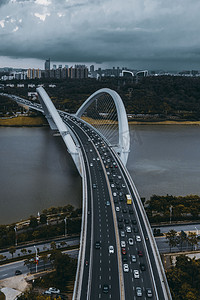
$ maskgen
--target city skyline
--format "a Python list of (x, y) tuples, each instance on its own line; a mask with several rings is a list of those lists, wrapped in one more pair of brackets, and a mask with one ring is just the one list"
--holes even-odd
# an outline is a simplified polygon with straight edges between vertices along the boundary
[(179, 1), (149, 0), (129, 0), (125, 2), (121, 0), (81, 0), (77, 1), (71, 0), (60, 0), (58, 4), (57, 0), (1, 0), (0, 5), (0, 36), (1, 40), (0, 51), (0, 67), (33, 68), (43, 68), (44, 60), (50, 57), (55, 64), (84, 64), (88, 66), (94, 64), (96, 68), (100, 67), (107, 68), (115, 66), (137, 69), (158, 69), (171, 70), (200, 69), (199, 58), (200, 53), (198, 28), (200, 20), (198, 15), (200, 4), (197, 0), (192, 1), (186, 0)]

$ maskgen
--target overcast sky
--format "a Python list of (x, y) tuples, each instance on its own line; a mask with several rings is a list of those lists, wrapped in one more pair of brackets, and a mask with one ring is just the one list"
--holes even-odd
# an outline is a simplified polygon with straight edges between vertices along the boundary
[(44, 68), (44, 60), (50, 57), (52, 62), (61, 62), (70, 65), (77, 63), (95, 64), (97, 66), (124, 66), (136, 69), (155, 69), (174, 70), (195, 69), (200, 70), (200, 0), (0, 0), (0, 67), (10, 66), (17, 67), (35, 67)]

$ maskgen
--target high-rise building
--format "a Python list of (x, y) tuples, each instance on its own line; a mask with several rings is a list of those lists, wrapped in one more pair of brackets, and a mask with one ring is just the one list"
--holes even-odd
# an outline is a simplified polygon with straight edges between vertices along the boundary
[(45, 70), (50, 70), (50, 58), (46, 60), (45, 63)]
[(91, 65), (90, 68), (90, 72), (94, 72), (94, 65)]

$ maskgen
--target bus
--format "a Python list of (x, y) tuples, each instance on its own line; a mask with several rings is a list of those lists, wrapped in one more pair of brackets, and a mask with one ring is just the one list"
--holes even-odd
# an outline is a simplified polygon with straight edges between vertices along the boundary
[(132, 199), (130, 195), (128, 193), (126, 196), (127, 204), (132, 204)]

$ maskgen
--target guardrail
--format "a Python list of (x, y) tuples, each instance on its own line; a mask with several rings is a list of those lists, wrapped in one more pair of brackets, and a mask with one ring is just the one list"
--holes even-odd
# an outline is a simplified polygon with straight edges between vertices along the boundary
[(132, 178), (129, 173), (127, 169), (112, 148), (113, 153), (120, 164), (120, 165), (124, 171), (127, 177), (135, 195), (136, 200), (141, 214), (143, 217), (144, 224), (147, 231), (149, 240), (151, 244), (151, 246), (159, 275), (163, 292), (165, 298), (163, 299), (168, 300), (172, 300), (172, 298), (168, 284), (165, 272), (163, 266), (158, 249), (155, 239), (153, 235), (152, 230), (145, 211), (143, 206), (139, 195)]
[(83, 275), (84, 261), (83, 257), (85, 257), (85, 246), (87, 227), (87, 181), (86, 177), (85, 166), (83, 156), (81, 150), (79, 150), (80, 159), (82, 171), (82, 189), (83, 193), (82, 208), (82, 219), (81, 232), (80, 243), (80, 247), (77, 265), (77, 269), (74, 287), (73, 296), (73, 300), (77, 300), (80, 299), (81, 293), (81, 287), (82, 279)]

